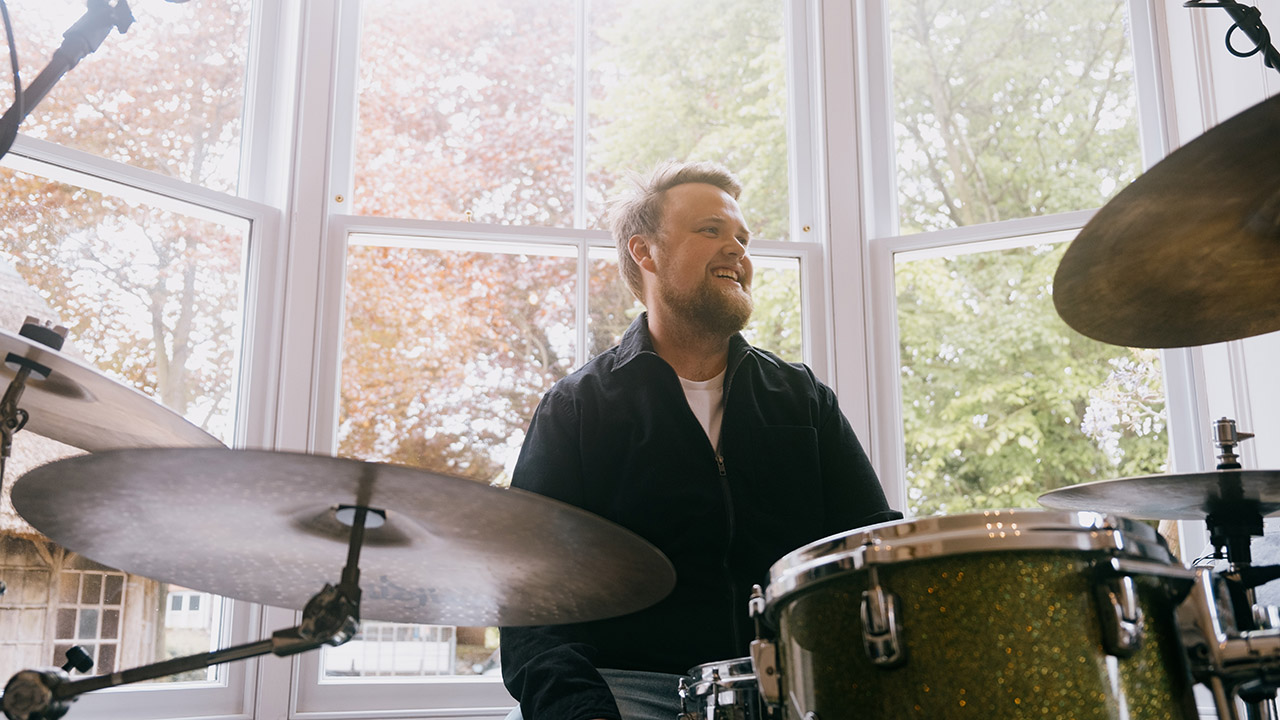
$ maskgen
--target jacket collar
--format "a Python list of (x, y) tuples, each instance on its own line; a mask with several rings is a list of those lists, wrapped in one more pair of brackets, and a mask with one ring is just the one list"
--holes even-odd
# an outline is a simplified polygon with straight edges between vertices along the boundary
[[(625, 332), (619, 344), (615, 362), (615, 368), (624, 367), (637, 357), (647, 354), (657, 357), (647, 323), (647, 312), (642, 312), (632, 323)], [(732, 377), (737, 367), (746, 356), (751, 355), (765, 360), (774, 365), (778, 364), (773, 358), (750, 345), (740, 333), (735, 333), (730, 339), (726, 382)]]

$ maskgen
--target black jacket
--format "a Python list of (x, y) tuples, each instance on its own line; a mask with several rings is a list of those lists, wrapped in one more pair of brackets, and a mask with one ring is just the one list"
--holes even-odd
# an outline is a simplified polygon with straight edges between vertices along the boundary
[(653, 351), (645, 314), (625, 332), (622, 341), (558, 383), (544, 396), (533, 418), (514, 472), (512, 485), (574, 504), (631, 530), (650, 541), (670, 559), (677, 573), (676, 589), (657, 605), (622, 617), (578, 624), (501, 629), (501, 663), (506, 688), (520, 701), (525, 720), (578, 720), (619, 716), (611, 695), (595, 667), (683, 674), (696, 665), (746, 656), (754, 631), (746, 606), (752, 584), (767, 585), (769, 566), (794, 549), (825, 536), (902, 516), (889, 509), (875, 473), (830, 389), (801, 364), (789, 364), (735, 336), (731, 342), (725, 382), (725, 406), (719, 455), (689, 406), (675, 371)]

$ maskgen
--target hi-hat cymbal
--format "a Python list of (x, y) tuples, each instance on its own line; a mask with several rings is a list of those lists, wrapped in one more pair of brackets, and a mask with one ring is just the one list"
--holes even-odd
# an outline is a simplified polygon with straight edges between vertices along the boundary
[(1280, 470), (1217, 470), (1197, 473), (1151, 475), (1092, 482), (1058, 489), (1039, 495), (1038, 502), (1049, 508), (1114, 513), (1138, 519), (1203, 520), (1211, 513), (1248, 507), (1264, 517), (1280, 513)]
[(1280, 330), (1280, 198), (1280, 99), (1279, 95), (1230, 118), (1166, 157), (1101, 208), (1067, 249), (1055, 275), (1053, 295), (1056, 309), (1067, 324), (1084, 335), (1112, 344), (1135, 347), (1166, 348), (1205, 345)]
[(116, 448), (159, 447), (221, 447), (219, 440), (144, 394), (104, 375), (100, 371), (78, 362), (61, 352), (22, 336), (0, 330), (0, 392), (1, 397), (19, 370), (6, 359), (12, 354), (51, 370), (46, 379), (35, 373), (28, 375), (19, 405), (30, 414), (25, 430), (90, 452)]
[(503, 489), (405, 467), (305, 454), (204, 448), (117, 450), (56, 461), (25, 474), (13, 489), (13, 505), (28, 522), (64, 547), (100, 563), (161, 581), (262, 604), (299, 609), (327, 583), (337, 584), (346, 561), (349, 528), (333, 512), (340, 505), (385, 509), (385, 524), (367, 527), (359, 560), (362, 618), (391, 621), (472, 626), (549, 624), (597, 619), (636, 611), (657, 602), (674, 587), (675, 571), (664, 555), (640, 537), (591, 513), (532, 493)]

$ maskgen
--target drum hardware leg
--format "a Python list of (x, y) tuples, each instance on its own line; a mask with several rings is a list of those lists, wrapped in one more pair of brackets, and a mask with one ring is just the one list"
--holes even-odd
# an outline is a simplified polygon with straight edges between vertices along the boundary
[(696, 720), (696, 715), (689, 712), (688, 704), (690, 696), (690, 689), (688, 685), (687, 678), (681, 677), (678, 681), (678, 695), (680, 699), (681, 707), (681, 711), (676, 720)]
[(749, 614), (755, 623), (756, 637), (750, 644), (749, 650), (752, 664), (763, 706), (770, 715), (781, 706), (781, 675), (776, 644), (763, 637), (761, 618), (765, 611), (765, 600), (763, 591), (760, 585), (754, 585), (748, 605)]
[(864, 646), (867, 655), (875, 665), (887, 669), (898, 667), (906, 662), (905, 647), (899, 638), (903, 634), (899, 608), (899, 599), (895, 594), (888, 592), (879, 584), (877, 569), (873, 565), (869, 570), (869, 587), (862, 594), (860, 611)]
[(1144, 615), (1138, 604), (1137, 593), (1133, 578), (1127, 575), (1104, 579), (1095, 586), (1095, 595), (1103, 628), (1103, 644), (1108, 653), (1119, 658), (1130, 658), (1142, 647), (1144, 636)]
[(270, 654), (284, 657), (328, 645), (340, 645), (351, 639), (358, 630), (360, 598), (358, 560), (363, 541), (366, 520), (370, 513), (385, 517), (383, 511), (356, 505), (353, 514), (347, 559), (339, 585), (328, 584), (307, 603), (299, 626), (273, 633), (272, 638), (216, 651), (172, 659), (120, 672), (71, 681), (65, 669), (24, 670), (14, 675), (6, 684), (0, 706), (9, 720), (55, 720), (63, 716), (77, 697), (84, 693), (209, 667), (213, 665)]
[(1233, 695), (1225, 686), (1223, 680), (1219, 677), (1208, 677), (1205, 682), (1213, 695), (1216, 712), (1220, 720), (1241, 720)]

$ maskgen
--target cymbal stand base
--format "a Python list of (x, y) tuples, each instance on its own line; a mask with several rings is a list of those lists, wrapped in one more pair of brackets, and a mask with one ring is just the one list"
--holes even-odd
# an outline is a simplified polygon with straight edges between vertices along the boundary
[(357, 506), (350, 536), (347, 562), (338, 587), (328, 584), (307, 602), (301, 623), (295, 627), (275, 632), (270, 639), (210, 652), (177, 658), (119, 672), (70, 681), (66, 671), (58, 668), (20, 671), (6, 683), (0, 706), (8, 720), (56, 720), (64, 715), (75, 698), (84, 693), (209, 667), (213, 665), (270, 654), (283, 657), (329, 645), (341, 645), (355, 636), (359, 626), (359, 614), (358, 559), (363, 540), (364, 525), (369, 509)]

